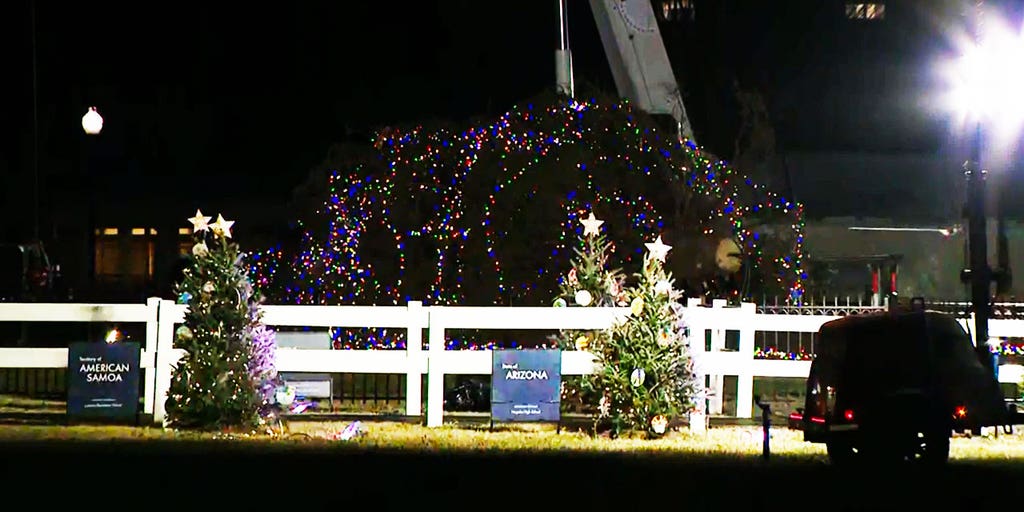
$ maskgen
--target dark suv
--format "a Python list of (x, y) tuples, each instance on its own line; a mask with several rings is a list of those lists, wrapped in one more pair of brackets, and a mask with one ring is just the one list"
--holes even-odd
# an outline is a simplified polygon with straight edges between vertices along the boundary
[(51, 263), (42, 242), (24, 244), (0, 243), (0, 301), (30, 302), (45, 300), (52, 300), (55, 280), (57, 276), (56, 270)]
[(790, 416), (792, 426), (803, 430), (805, 441), (826, 444), (829, 457), (835, 464), (858, 459), (908, 459), (942, 463), (948, 460), (951, 432), (1017, 423), (1017, 415), (1007, 409), (1000, 386), (992, 371), (982, 365), (969, 336), (953, 316), (915, 308), (845, 317), (822, 324), (808, 379), (805, 408)]

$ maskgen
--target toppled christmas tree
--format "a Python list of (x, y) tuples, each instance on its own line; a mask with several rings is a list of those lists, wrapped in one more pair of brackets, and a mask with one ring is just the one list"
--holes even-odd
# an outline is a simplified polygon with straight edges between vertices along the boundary
[(188, 305), (183, 325), (176, 330), (174, 346), (186, 352), (173, 369), (169, 393), (166, 402), (168, 427), (205, 430), (224, 429), (250, 431), (261, 426), (269, 413), (277, 378), (274, 362), (274, 332), (262, 324), (258, 298), (247, 275), (238, 246), (230, 240), (233, 221), (227, 221), (219, 214), (216, 223), (198, 211), (190, 220), (194, 227), (194, 244), (190, 263), (176, 289), (180, 302)]
[[(579, 397), (598, 410), (597, 422), (608, 424), (614, 437), (625, 431), (637, 431), (655, 435), (663, 435), (670, 420), (687, 413), (694, 407), (699, 388), (688, 349), (685, 324), (682, 318), (681, 292), (675, 289), (672, 277), (664, 268), (665, 258), (671, 247), (664, 244), (659, 236), (655, 242), (646, 244), (648, 249), (641, 272), (635, 275), (636, 283), (628, 287), (612, 301), (606, 301), (605, 305), (622, 304), (629, 299), (630, 315), (605, 331), (592, 334), (583, 346), (570, 345), (572, 339), (578, 339), (582, 335), (574, 331), (563, 331), (561, 342), (562, 348), (588, 349), (596, 358), (596, 370), (579, 381)], [(568, 278), (563, 294), (591, 293), (581, 284), (579, 267), (575, 266), (576, 284)], [(582, 256), (575, 265), (582, 263), (584, 267), (592, 260)], [(593, 267), (589, 267), (586, 275), (601, 274)]]

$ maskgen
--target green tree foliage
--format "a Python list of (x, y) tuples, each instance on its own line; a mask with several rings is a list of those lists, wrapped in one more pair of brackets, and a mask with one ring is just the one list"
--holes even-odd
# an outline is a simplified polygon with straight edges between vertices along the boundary
[(254, 314), (255, 297), (238, 246), (230, 240), (231, 223), (219, 215), (216, 223), (208, 224), (210, 218), (199, 213), (191, 220), (195, 226), (193, 253), (190, 266), (185, 270), (183, 279), (177, 286), (179, 302), (187, 304), (184, 325), (176, 331), (174, 347), (186, 351), (172, 371), (170, 391), (166, 401), (167, 423), (169, 427), (202, 430), (232, 429), (250, 430), (259, 426), (265, 397), (259, 377), (251, 374), (249, 363), (253, 348), (253, 330), (259, 323), (258, 314)]
[(562, 285), (559, 301), (584, 296), (584, 301), (575, 301), (582, 306), (629, 305), (629, 316), (621, 317), (609, 330), (586, 333), (568, 330), (561, 332), (559, 343), (564, 350), (588, 350), (596, 357), (597, 371), (566, 387), (567, 398), (578, 400), (588, 409), (597, 412), (597, 422), (609, 424), (613, 436), (625, 431), (638, 431), (653, 435), (663, 435), (669, 421), (688, 413), (694, 406), (699, 389), (689, 353), (686, 327), (682, 318), (681, 292), (675, 288), (673, 279), (663, 266), (668, 247), (660, 239), (647, 245), (650, 252), (645, 255), (642, 269), (625, 288), (611, 283), (622, 283), (616, 272), (607, 270), (604, 253), (607, 244), (602, 237), (589, 235)]

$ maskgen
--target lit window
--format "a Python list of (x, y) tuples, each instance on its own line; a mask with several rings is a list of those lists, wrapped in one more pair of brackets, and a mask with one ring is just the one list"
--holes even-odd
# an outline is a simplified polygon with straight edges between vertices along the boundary
[(686, 18), (693, 20), (694, 10), (693, 0), (662, 0), (661, 4), (662, 18), (667, 21), (680, 20)]
[(134, 236), (126, 237), (105, 236), (97, 239), (95, 249), (95, 264), (94, 271), (97, 278), (105, 284), (119, 284), (124, 285), (137, 284), (152, 278), (154, 274), (155, 254), (155, 242), (152, 238)]
[(192, 232), (190, 228), (184, 227), (183, 228), (179, 228), (178, 233), (180, 235), (190, 235)]
[(146, 231), (145, 228), (132, 228), (131, 230), (131, 234), (134, 235), (145, 235)]
[(885, 13), (885, 3), (846, 3), (846, 15), (848, 19), (867, 20), (873, 20), (884, 19)]
[(108, 228), (110, 227), (102, 229), (102, 233), (103, 235), (107, 235), (112, 236), (120, 234), (118, 228)]

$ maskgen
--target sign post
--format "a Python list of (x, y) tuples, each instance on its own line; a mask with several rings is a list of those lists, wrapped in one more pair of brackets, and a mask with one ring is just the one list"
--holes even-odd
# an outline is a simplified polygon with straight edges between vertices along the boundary
[(556, 349), (536, 350), (496, 350), (492, 352), (491, 421), (514, 422), (558, 422), (560, 427), (561, 367), (561, 351)]
[(138, 415), (140, 347), (134, 343), (75, 342), (69, 345), (67, 414), (69, 423), (75, 420), (106, 420), (119, 423), (126, 422), (136, 423)]

